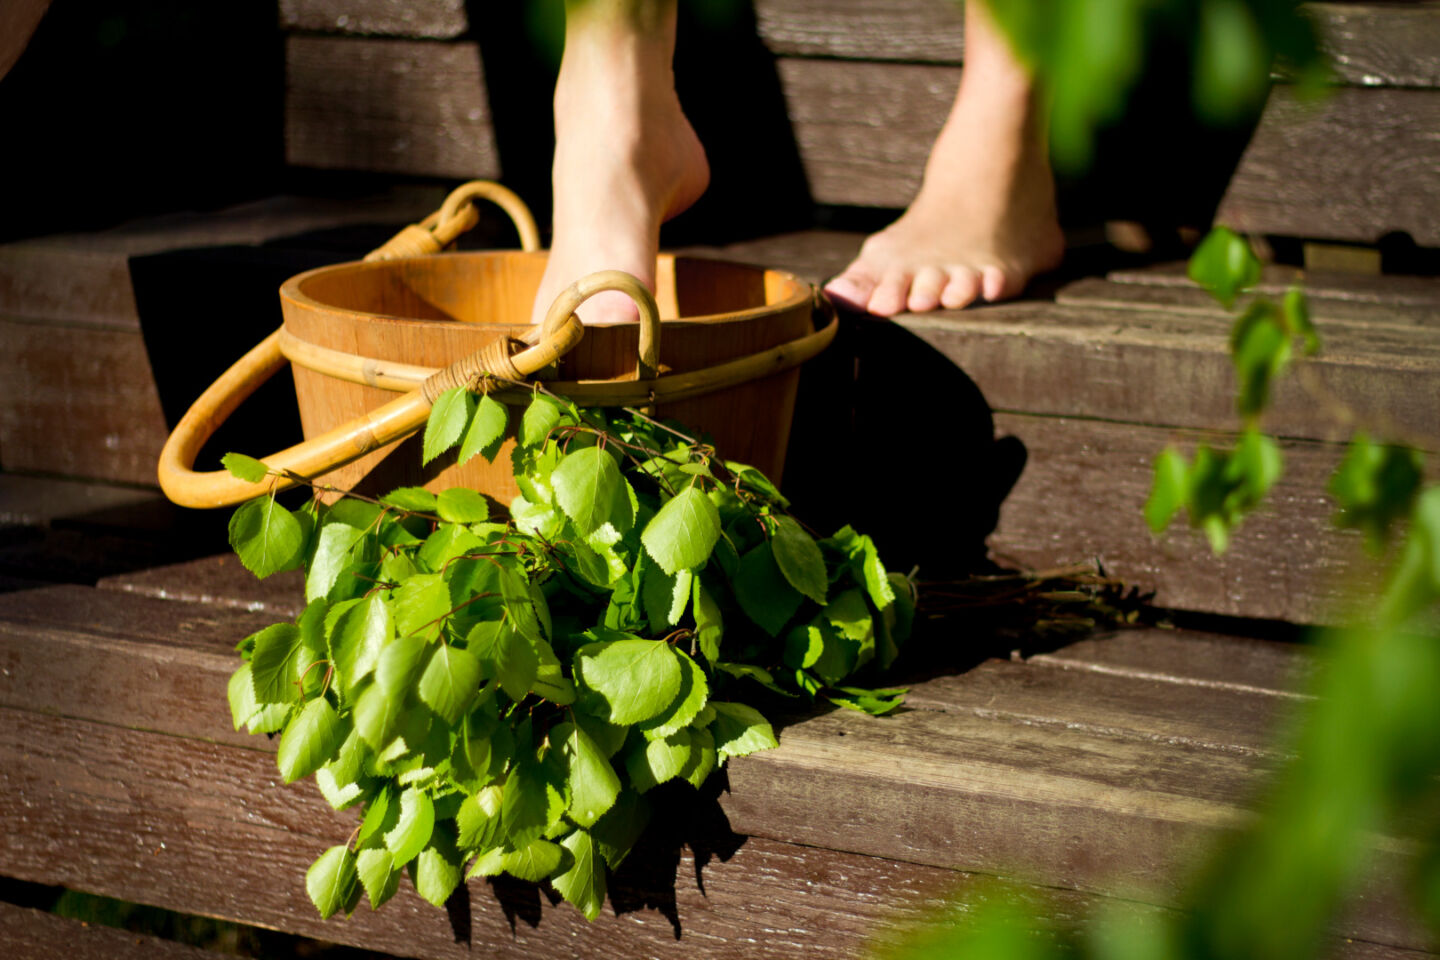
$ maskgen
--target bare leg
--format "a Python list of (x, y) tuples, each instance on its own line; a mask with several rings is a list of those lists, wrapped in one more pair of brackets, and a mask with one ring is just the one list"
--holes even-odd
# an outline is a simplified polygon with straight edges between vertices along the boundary
[(900, 220), (866, 240), (857, 259), (825, 288), (844, 304), (882, 316), (965, 306), (979, 298), (992, 301), (1017, 296), (1032, 276), (1059, 266), (1064, 244), (1056, 214), (1053, 178), (1048, 161), (1045, 131), (1030, 76), (1015, 58), (981, 2), (973, 0), (966, 7), (966, 59), (960, 92), (929, 157), (919, 193)]
[[(677, 0), (567, 0), (566, 42), (555, 93), (556, 150), (553, 169), (554, 227), (549, 263), (536, 298), (533, 320), (539, 322), (557, 293), (576, 279), (600, 269), (620, 269), (635, 275), (653, 289), (660, 223), (690, 206), (708, 186), (709, 171), (702, 146), (682, 111), (674, 88), (673, 62)], [(604, 293), (585, 303), (579, 312), (584, 323), (619, 323), (637, 316), (633, 305), (622, 293)]]

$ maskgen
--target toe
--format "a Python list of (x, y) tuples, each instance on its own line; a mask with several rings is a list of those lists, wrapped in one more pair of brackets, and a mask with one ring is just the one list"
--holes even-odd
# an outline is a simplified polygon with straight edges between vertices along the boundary
[(1015, 271), (999, 266), (985, 266), (981, 272), (981, 290), (985, 300), (992, 302), (1015, 297), (1023, 286), (1023, 281), (1017, 282), (1018, 275)]
[(606, 290), (592, 296), (578, 307), (575, 312), (584, 326), (603, 326), (634, 322), (639, 320), (639, 312), (633, 300), (626, 294), (618, 291)]
[(953, 268), (949, 271), (949, 279), (941, 295), (941, 304), (947, 309), (960, 309), (975, 301), (980, 292), (981, 279), (979, 274), (972, 268), (962, 266)]
[(939, 267), (927, 266), (917, 271), (911, 284), (906, 306), (909, 312), (915, 313), (932, 311), (940, 305), (941, 293), (949, 278)]
[(913, 275), (908, 271), (898, 270), (890, 270), (885, 273), (869, 300), (868, 311), (872, 314), (884, 317), (894, 316), (904, 310)]
[(878, 278), (857, 264), (852, 265), (844, 272), (827, 283), (824, 289), (839, 305), (858, 312), (865, 311), (876, 286)]

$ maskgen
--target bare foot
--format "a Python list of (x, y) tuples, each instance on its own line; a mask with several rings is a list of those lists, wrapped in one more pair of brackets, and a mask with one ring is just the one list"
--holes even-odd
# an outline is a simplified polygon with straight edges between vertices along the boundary
[(1036, 107), (1031, 79), (1014, 59), (980, 3), (967, 4), (967, 65), (957, 101), (931, 152), (918, 196), (898, 221), (865, 241), (857, 258), (825, 287), (830, 295), (850, 308), (882, 316), (944, 308), (959, 309), (979, 299), (994, 301), (1017, 296), (1033, 276), (1059, 266), (1065, 244), (1058, 223), (1042, 117)]
[[(661, 30), (640, 33), (600, 29), (592, 42), (568, 43), (555, 93), (556, 150), (553, 169), (554, 229), (548, 264), (536, 298), (532, 320), (540, 323), (555, 296), (571, 282), (600, 269), (620, 269), (637, 277), (654, 290), (660, 224), (692, 205), (708, 185), (709, 171), (703, 148), (682, 110), (675, 92), (670, 60), (674, 40)], [(632, 321), (638, 316), (633, 302), (623, 294), (610, 291), (593, 297), (576, 311), (586, 325)]]

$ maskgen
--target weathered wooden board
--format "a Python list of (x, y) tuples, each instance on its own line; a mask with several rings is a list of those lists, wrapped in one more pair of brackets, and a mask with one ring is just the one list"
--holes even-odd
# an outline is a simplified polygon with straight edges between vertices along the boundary
[[(1019, 302), (963, 311), (897, 317), (896, 322), (955, 362), (975, 382), (995, 410), (1097, 418), (1199, 429), (1235, 429), (1234, 382), (1228, 342), (1230, 322), (1222, 317), (1166, 311), (1125, 310)], [(1434, 414), (1440, 393), (1440, 347), (1431, 330), (1416, 325), (1331, 323), (1323, 353), (1307, 363), (1314, 381), (1329, 395), (1350, 407), (1365, 422), (1386, 423), (1426, 449), (1440, 449), (1440, 421)], [(1349, 436), (1345, 427), (1293, 377), (1278, 385), (1266, 418), (1266, 428), (1285, 436), (1338, 440)]]
[[(1422, 276), (1386, 275), (1382, 276), (1348, 273), (1305, 271), (1295, 267), (1270, 264), (1262, 267), (1262, 278), (1255, 291), (1272, 297), (1281, 295), (1296, 282), (1301, 283), (1310, 298), (1396, 307), (1416, 307), (1418, 317), (1427, 317), (1430, 310), (1440, 308), (1440, 279)], [(1110, 282), (1148, 287), (1176, 287), (1194, 290), (1195, 286), (1186, 274), (1188, 268), (1186, 262), (1169, 262), (1140, 268), (1111, 270), (1106, 277)]]
[(944, 0), (809, 0), (755, 0), (757, 30), (769, 49), (778, 55), (870, 60), (892, 60), (959, 64), (964, 52), (963, 3)]
[(226, 955), (147, 935), (66, 918), (0, 901), (0, 951), (14, 960), (38, 960), (61, 957), (71, 960), (218, 960)]
[(809, 282), (820, 283), (836, 275), (855, 258), (866, 235), (858, 232), (815, 229), (787, 233), (715, 247), (688, 247), (676, 252), (692, 255), (712, 257), (788, 271)]
[(1179, 441), (1184, 450), (1199, 439), (1214, 445), (1229, 442), (1229, 437), (1093, 421), (1001, 414), (996, 417), (997, 432), (1018, 437), (1028, 449), (1026, 468), (1001, 510), (1001, 521), (990, 545), (998, 558), (1026, 566), (1049, 567), (1062, 562), (1099, 560), (1109, 573), (1134, 586), (1156, 591), (1155, 604), (1169, 608), (1307, 623), (1336, 622), (1377, 583), (1377, 570), (1361, 550), (1359, 536), (1332, 529), (1333, 506), (1325, 492), (1325, 483), (1341, 453), (1335, 446), (1298, 441), (1281, 441), (1287, 473), (1272, 491), (1267, 504), (1235, 534), (1227, 554), (1213, 557), (1204, 538), (1180, 524), (1163, 539), (1152, 538), (1141, 513), (1150, 489), (1152, 457), (1168, 443)]
[(1336, 88), (1319, 104), (1300, 103), (1287, 87), (1273, 90), (1260, 123), (1232, 179), (1217, 214), (1217, 221), (1241, 231), (1371, 243), (1393, 232), (1405, 232), (1420, 246), (1440, 246), (1440, 153), (1435, 148), (1435, 131), (1440, 129), (1440, 97), (1427, 90)]
[(1393, 4), (1357, 3), (1310, 3), (1306, 8), (1318, 26), (1324, 47), (1331, 57), (1333, 70), (1342, 82), (1361, 86), (1440, 87), (1440, 5), (1432, 2)]
[(280, 27), (288, 30), (438, 39), (451, 39), (465, 32), (468, 26), (464, 0), (368, 0), (358, 3), (341, 0), (279, 0)]
[(54, 235), (0, 245), (0, 317), (63, 321), (67, 323), (138, 329), (139, 319), (127, 263), (132, 256), (198, 247), (260, 243), (305, 232), (355, 224), (412, 222), (438, 208), (445, 192), (440, 187), (401, 186), (370, 195), (341, 198), (278, 196), (209, 213), (184, 213), (144, 219), (95, 233)]
[[(1205, 291), (1194, 285), (1149, 285), (1119, 282), (1097, 277), (1072, 282), (1056, 293), (1056, 302), (1069, 305), (1195, 314), (1233, 319), (1235, 312), (1227, 311)], [(1306, 291), (1312, 315), (1323, 337), (1329, 332), (1331, 323), (1373, 324), (1440, 329), (1440, 302), (1422, 304), (1397, 302), (1399, 296), (1387, 302), (1377, 302), (1354, 294), (1336, 297), (1327, 295), (1330, 291), (1308, 275), (1295, 281)], [(1237, 299), (1235, 311), (1245, 308), (1252, 298), (1248, 296)], [(1282, 292), (1262, 293), (1273, 299)], [(1436, 292), (1440, 292), (1440, 283), (1432, 282)], [(1421, 280), (1429, 278), (1401, 278)]]
[(223, 554), (197, 560), (119, 574), (101, 580), (98, 585), (101, 589), (137, 594), (143, 596), (260, 612), (275, 619), (293, 619), (304, 610), (304, 577), (302, 571), (288, 571), (260, 580), (246, 570), (234, 554)]
[[(640, 851), (612, 886), (610, 906), (594, 925), (566, 905), (555, 906), (528, 884), (473, 882), (458, 911), (470, 928), (458, 938), (444, 912), (422, 902), (408, 886), (378, 914), (363, 907), (349, 920), (320, 921), (303, 892), (304, 870), (327, 846), (345, 841), (355, 814), (333, 812), (309, 785), (282, 786), (267, 754), (10, 710), (0, 710), (0, 817), (25, 826), (0, 838), (0, 859), (7, 873), (29, 881), (58, 884), (197, 914), (232, 919), (341, 943), (417, 957), (530, 956), (589, 958), (634, 957), (835, 958), (855, 956), (861, 943), (895, 919), (913, 915), (967, 879), (949, 871), (755, 839), (732, 838), (719, 822), (682, 824), (679, 837), (702, 851), (701, 866), (691, 850)], [(1061, 922), (1078, 917), (1085, 899), (1060, 893), (1051, 912)]]
[(410, 41), (291, 36), (286, 48), (286, 161), (297, 166), (466, 178), (499, 176), (500, 168), (478, 47), (475, 43), (446, 44)]
[(113, 330), (49, 322), (33, 323), (0, 319), (0, 402), (0, 452), (5, 470), (39, 472), (150, 485), (155, 484), (155, 466), (168, 432), (139, 330)]
[(96, 484), (0, 473), (0, 526), (45, 526), (57, 520), (139, 510), (154, 503), (158, 495), (150, 491), (108, 484)]

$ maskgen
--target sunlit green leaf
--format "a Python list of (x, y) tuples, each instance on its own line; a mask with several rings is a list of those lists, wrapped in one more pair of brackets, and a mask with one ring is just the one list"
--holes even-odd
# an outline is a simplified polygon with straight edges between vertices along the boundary
[(682, 682), (682, 668), (674, 650), (667, 644), (653, 640), (629, 639), (605, 643), (588, 644), (577, 652), (575, 663), (576, 675), (588, 690), (597, 695), (609, 722), (616, 724), (633, 724), (655, 717), (667, 708), (679, 694)]
[(422, 463), (428, 463), (458, 443), (474, 411), (474, 397), (463, 387), (446, 390), (436, 399), (428, 416), (423, 438)]
[(246, 455), (233, 452), (229, 452), (222, 456), (221, 461), (223, 467), (234, 477), (252, 483), (260, 483), (268, 474), (268, 467), (262, 462)]
[(552, 878), (552, 885), (566, 900), (581, 910), (587, 920), (593, 921), (598, 917), (603, 907), (606, 894), (606, 875), (605, 864), (591, 835), (584, 830), (576, 830), (562, 840), (561, 844), (570, 854), (570, 867)]
[(486, 395), (480, 397), (469, 427), (466, 432), (458, 457), (458, 463), (462, 464), (478, 454), (493, 463), (503, 441), (508, 422), (508, 410), (504, 404)]
[(263, 497), (243, 503), (231, 517), (228, 530), (229, 542), (244, 566), (260, 579), (281, 571), (295, 568), (300, 565), (305, 538), (304, 528), (294, 514), (276, 502), (273, 497)]
[(813, 538), (794, 520), (787, 516), (776, 517), (776, 531), (770, 543), (775, 562), (789, 584), (802, 594), (821, 604), (826, 603), (827, 585), (827, 576), (823, 558)]
[(341, 845), (328, 848), (309, 868), (306, 875), (306, 891), (323, 919), (328, 918), (339, 911), (353, 909), (355, 893), (358, 889), (355, 856), (346, 846)]
[(1188, 277), (1212, 294), (1227, 309), (1231, 308), (1238, 294), (1258, 283), (1261, 276), (1261, 265), (1244, 238), (1225, 227), (1216, 227), (1204, 238), (1191, 257), (1188, 266)]
[(308, 776), (329, 760), (340, 744), (343, 732), (339, 718), (334, 708), (321, 696), (310, 701), (288, 725), (281, 738), (277, 754), (277, 765), (286, 783)]
[(721, 529), (718, 511), (713, 503), (697, 487), (687, 487), (664, 504), (646, 526), (641, 538), (648, 553), (671, 576), (682, 569), (699, 567), (706, 561), (720, 536)]

